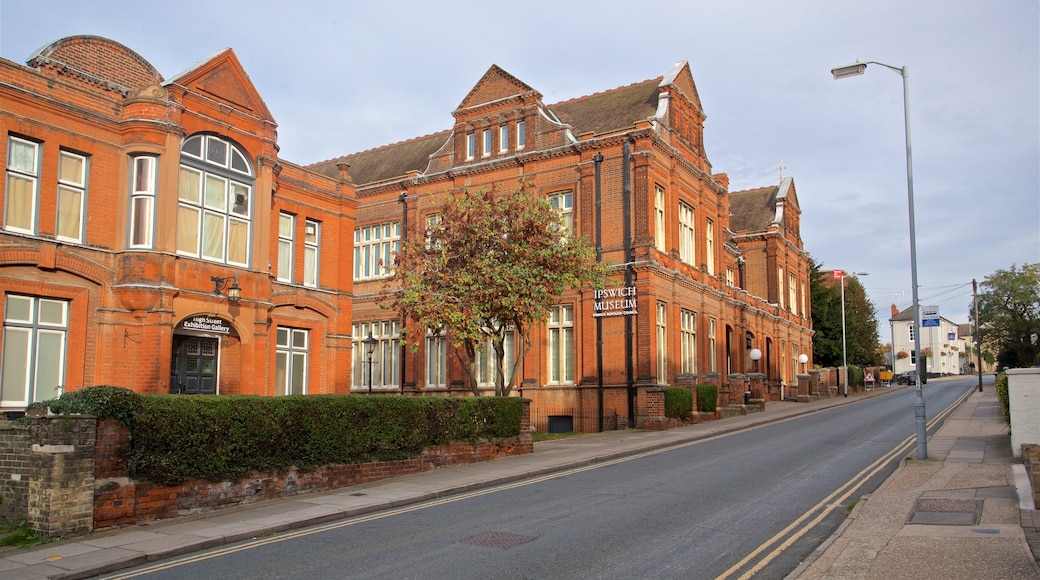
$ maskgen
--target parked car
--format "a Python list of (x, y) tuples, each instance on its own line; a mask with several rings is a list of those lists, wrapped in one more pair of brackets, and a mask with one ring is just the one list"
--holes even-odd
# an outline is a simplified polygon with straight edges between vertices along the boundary
[(898, 375), (895, 381), (897, 385), (903, 384), (908, 385), (916, 384), (917, 370), (909, 370), (903, 372)]

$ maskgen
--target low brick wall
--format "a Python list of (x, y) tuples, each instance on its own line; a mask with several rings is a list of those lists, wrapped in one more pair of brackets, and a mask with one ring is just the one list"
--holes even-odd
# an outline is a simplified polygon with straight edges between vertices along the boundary
[(1035, 509), (1040, 509), (1040, 445), (1034, 444), (1023, 444), (1021, 447), (1021, 453), (1027, 472), (1031, 486)]
[(28, 505), (30, 462), (29, 425), (20, 422), (10, 421), (0, 421), (0, 523), (15, 524), (28, 519)]

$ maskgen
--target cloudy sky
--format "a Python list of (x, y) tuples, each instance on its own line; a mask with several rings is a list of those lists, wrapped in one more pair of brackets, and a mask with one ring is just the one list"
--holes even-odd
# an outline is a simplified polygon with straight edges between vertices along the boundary
[(909, 69), (918, 278), (921, 305), (939, 305), (941, 315), (956, 322), (966, 322), (973, 278), (980, 281), (998, 269), (1040, 261), (1040, 9), (1036, 0), (763, 0), (587, 1), (288, 0), (141, 2), (137, 0), (0, 0), (0, 57), (22, 64), (38, 49), (62, 37), (81, 34), (104, 36), (128, 46), (153, 64), (167, 80), (223, 48), (232, 47), (277, 120), (283, 159), (308, 164), (451, 128), (451, 112), (493, 63), (540, 91), (548, 104), (664, 75), (675, 61), (689, 60), (707, 118), (704, 143), (715, 172), (729, 173), (732, 191), (777, 183), (781, 175), (793, 177), (803, 212), (802, 233), (806, 248), (823, 267), (870, 273), (860, 279), (877, 309), (885, 343), (890, 304), (907, 309), (912, 303), (903, 89), (899, 73), (871, 64), (864, 75), (835, 82), (829, 69), (861, 59)]

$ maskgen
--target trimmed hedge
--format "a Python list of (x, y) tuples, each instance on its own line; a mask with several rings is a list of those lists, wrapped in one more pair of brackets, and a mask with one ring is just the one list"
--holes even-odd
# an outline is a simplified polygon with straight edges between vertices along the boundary
[[(130, 413), (129, 420), (131, 443), (129, 466), (131, 476), (172, 486), (190, 478), (218, 481), (241, 478), (255, 471), (316, 468), (323, 465), (406, 459), (419, 456), (426, 447), (454, 442), (515, 437), (520, 434), (524, 403), (520, 398), (493, 397), (465, 398), (335, 395), (302, 395), (279, 397), (223, 395), (141, 395), (113, 387), (93, 387), (65, 394), (61, 399), (44, 403), (57, 413), (87, 413), (103, 416)], [(81, 403), (102, 400), (105, 404)]]
[(1010, 422), (1009, 402), (1008, 383), (1008, 379), (1006, 373), (1002, 372), (996, 375), (994, 388), (996, 393), (1006, 421)]
[(718, 397), (718, 386), (711, 384), (702, 384), (697, 386), (697, 407), (699, 412), (715, 413)]
[(693, 407), (693, 395), (691, 391), (685, 388), (670, 387), (664, 389), (665, 401), (665, 417), (683, 420), (692, 417)]

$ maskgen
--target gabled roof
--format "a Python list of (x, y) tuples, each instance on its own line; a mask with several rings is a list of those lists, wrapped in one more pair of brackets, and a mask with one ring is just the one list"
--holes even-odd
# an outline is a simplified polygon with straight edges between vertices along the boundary
[(274, 122), (272, 115), (232, 49), (226, 48), (195, 64), (190, 68), (167, 81), (165, 85), (177, 85), (202, 93), (236, 107), (250, 112), (259, 117)]
[(770, 225), (775, 222), (779, 186), (770, 186), (759, 188), (734, 192), (729, 193), (730, 221), (729, 229), (735, 233), (744, 232), (759, 232), (767, 230)]
[[(518, 96), (537, 91), (496, 65), (493, 64), (461, 102), (458, 109), (463, 109), (497, 101), (513, 96)], [(540, 99), (542, 95), (536, 95)]]

